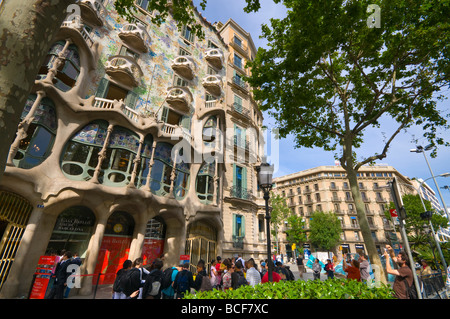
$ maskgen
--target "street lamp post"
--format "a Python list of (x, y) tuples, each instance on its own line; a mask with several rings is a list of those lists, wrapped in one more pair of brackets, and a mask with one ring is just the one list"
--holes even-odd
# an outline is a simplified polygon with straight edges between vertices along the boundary
[(269, 282), (273, 282), (273, 263), (271, 257), (271, 251), (270, 228), (270, 220), (271, 218), (269, 210), (269, 205), (270, 191), (272, 188), (272, 179), (274, 168), (274, 166), (266, 163), (262, 163), (259, 167), (256, 167), (258, 175), (258, 183), (264, 194), (265, 205), (266, 215), (265, 213), (266, 225), (267, 246), (268, 264), (268, 278)]
[(426, 156), (425, 151), (431, 150), (433, 146), (431, 144), (425, 147), (425, 148), (419, 145), (415, 147), (417, 148), (415, 149), (411, 149), (410, 152), (421, 153), (423, 153), (425, 159), (431, 174), (431, 175), (433, 178), (436, 188), (438, 192), (444, 208), (444, 212), (445, 212), (450, 223), (450, 217), (445, 203), (441, 193), (440, 190), (440, 189), (437, 183), (433, 172)]

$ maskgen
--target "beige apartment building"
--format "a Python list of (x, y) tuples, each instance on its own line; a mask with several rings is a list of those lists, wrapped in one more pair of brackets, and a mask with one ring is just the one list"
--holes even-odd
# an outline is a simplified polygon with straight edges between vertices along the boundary
[[(320, 166), (295, 173), (275, 178), (274, 192), (286, 198), (286, 203), (295, 214), (303, 216), (306, 223), (306, 229), (308, 229), (311, 214), (315, 211), (334, 212), (340, 220), (342, 229), (341, 240), (339, 251), (351, 253), (367, 252), (360, 231), (354, 201), (351, 194), (350, 186), (343, 168), (339, 166)], [(357, 174), (359, 187), (365, 207), (367, 217), (378, 252), (382, 253), (381, 248), (387, 243), (391, 244), (395, 236), (400, 239), (401, 237), (390, 218), (386, 218), (384, 212), (391, 199), (390, 190), (386, 187), (388, 182), (392, 181), (395, 176), (398, 180), (403, 194), (414, 193), (414, 189), (410, 187), (411, 181), (391, 166), (384, 165), (362, 166)], [(280, 236), (281, 253), (292, 256), (291, 243), (286, 242), (285, 236)], [(314, 247), (310, 249), (314, 252)]]

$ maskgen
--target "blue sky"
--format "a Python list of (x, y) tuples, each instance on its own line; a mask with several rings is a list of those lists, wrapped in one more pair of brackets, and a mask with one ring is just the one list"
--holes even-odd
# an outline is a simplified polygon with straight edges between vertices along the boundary
[[(244, 0), (231, 0), (226, 2), (221, 0), (208, 0), (207, 8), (204, 12), (198, 5), (198, 9), (209, 22), (213, 23), (219, 21), (225, 23), (230, 17), (252, 35), (253, 40), (257, 48), (266, 46), (266, 40), (260, 38), (262, 23), (270, 25), (270, 18), (283, 18), (287, 10), (281, 5), (274, 4), (272, 0), (261, 0), (261, 9), (256, 13), (247, 14), (243, 10), (246, 4)], [(404, 132), (400, 133), (393, 142), (385, 160), (377, 163), (389, 164), (405, 176), (426, 179), (432, 176), (425, 161), (423, 154), (409, 152), (416, 146), (411, 142), (413, 138), (419, 139), (419, 145), (425, 146), (429, 143), (423, 138), (419, 138), (424, 134), (420, 128), (414, 128)], [(334, 165), (334, 153), (315, 148), (311, 149), (304, 148), (298, 149), (294, 148), (294, 138), (290, 136), (279, 141), (279, 166), (275, 173), (276, 177), (296, 172), (321, 165)], [(390, 124), (387, 118), (380, 129), (369, 131), (365, 136), (365, 142), (362, 148), (357, 151), (358, 159), (371, 155), (375, 152), (381, 153), (383, 145), (383, 131), (388, 135), (391, 131), (397, 128)], [(429, 162), (435, 176), (441, 174), (450, 172), (450, 148), (440, 147), (437, 158), (433, 159), (427, 154)], [(436, 179), (439, 187), (450, 186), (450, 178), (440, 177)], [(440, 189), (447, 207), (450, 207), (450, 190)], [(450, 100), (440, 103), (440, 109), (450, 113)], [(270, 128), (274, 121), (265, 113), (264, 124)], [(436, 193), (439, 201), (441, 202), (432, 179), (428, 179), (427, 183)], [(450, 142), (450, 134), (447, 130), (442, 136)], [(450, 98), (450, 89), (445, 94)], [(198, 0), (194, 0), (195, 5), (201, 2)]]

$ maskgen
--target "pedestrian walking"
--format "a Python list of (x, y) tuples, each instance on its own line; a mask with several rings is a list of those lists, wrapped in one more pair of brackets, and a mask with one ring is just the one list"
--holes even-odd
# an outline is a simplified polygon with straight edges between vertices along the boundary
[(145, 274), (143, 266), (143, 258), (138, 258), (133, 261), (131, 269), (126, 272), (124, 277), (121, 281), (122, 292), (125, 294), (127, 299), (142, 299), (142, 289), (145, 283)]
[[(386, 273), (395, 275), (395, 280), (393, 285), (393, 289), (396, 297), (399, 299), (410, 299), (408, 292), (408, 288), (414, 284), (413, 275), (408, 257), (406, 253), (402, 251), (395, 257), (392, 249), (388, 254), (388, 250), (385, 250), (384, 255), (386, 259)], [(392, 256), (393, 261), (398, 264), (398, 269), (393, 269), (391, 266), (389, 261)]]
[(312, 267), (313, 272), (313, 276), (314, 280), (320, 280), (321, 264), (320, 266), (319, 260), (320, 259), (316, 258)]
[(123, 264), (121, 269), (116, 273), (116, 276), (115, 280), (113, 284), (113, 290), (112, 299), (126, 299), (127, 297), (123, 292), (123, 290), (121, 286), (121, 279), (123, 279), (126, 272), (132, 268), (132, 261), (130, 260), (125, 260)]
[[(215, 259), (211, 261), (210, 274), (210, 278), (211, 284), (213, 288), (218, 288), (220, 285), (221, 278), (220, 277), (219, 272), (216, 267), (218, 263), (216, 259)], [(219, 268), (220, 270), (220, 265)]]
[[(261, 283), (265, 283), (269, 282), (269, 263), (272, 263), (271, 268), (274, 269), (274, 265), (272, 260), (268, 260), (266, 265), (268, 269), (261, 280)], [(273, 282), (278, 282), (282, 280), (281, 276), (275, 271), (272, 271), (272, 278)]]
[(64, 255), (62, 256), (61, 261), (57, 264), (54, 275), (55, 280), (50, 292), (46, 299), (64, 299), (64, 290), (67, 285), (67, 279), (71, 273), (67, 272), (67, 268), (70, 264), (72, 257), (72, 253), (69, 251), (65, 251)]
[(367, 282), (370, 278), (370, 265), (368, 260), (368, 256), (364, 254), (361, 254), (358, 260), (360, 264), (359, 266), (360, 272), (360, 277), (362, 282)]
[[(81, 266), (82, 262), (82, 261), (77, 252), (74, 252), (72, 258), (70, 261), (71, 266), (72, 265), (76, 265), (79, 267)], [(72, 287), (66, 286), (64, 296), (64, 298), (68, 298), (71, 288)], [(75, 279), (73, 277), (72, 281), (73, 279), (72, 283), (73, 283)], [(70, 277), (70, 274), (69, 275)]]
[(176, 276), (181, 269), (181, 267), (171, 267), (166, 269), (163, 273), (163, 278), (161, 288), (162, 299), (174, 299), (175, 293), (173, 286), (173, 283), (176, 277)]
[(249, 285), (253, 287), (261, 283), (261, 275), (259, 271), (255, 268), (255, 262), (252, 258), (247, 261), (247, 265), (246, 280), (248, 281)]
[(324, 268), (327, 274), (327, 279), (334, 279), (334, 271), (335, 273), (334, 265), (331, 261), (331, 259), (327, 259), (327, 263)]
[(275, 272), (279, 274), (280, 275), (282, 280), (287, 281), (289, 277), (289, 275), (287, 271), (284, 267), (284, 265), (280, 262), (282, 261), (277, 261), (276, 264)]
[(182, 299), (186, 293), (190, 292), (190, 289), (194, 287), (194, 283), (193, 276), (191, 271), (189, 271), (189, 263), (184, 263), (182, 266), (182, 270), (178, 272), (174, 281), (173, 286), (175, 293), (176, 299)]
[(244, 267), (240, 260), (238, 260), (235, 265), (235, 269), (231, 276), (231, 287), (234, 289), (236, 289), (242, 286), (248, 285), (248, 283), (244, 275), (243, 268), (244, 270)]
[(227, 258), (229, 259), (225, 259), (223, 263), (226, 267), (224, 274), (222, 278), (222, 286), (223, 290), (227, 290), (231, 288), (231, 285), (232, 281), (231, 276), (235, 269), (231, 259)]
[(213, 289), (212, 284), (211, 286), (211, 281), (207, 273), (205, 268), (205, 264), (204, 260), (200, 260), (197, 265), (197, 274), (194, 283), (194, 289), (197, 291), (209, 291)]
[(161, 299), (161, 289), (163, 274), (162, 270), (163, 265), (163, 261), (158, 258), (152, 263), (152, 268), (148, 275), (146, 276), (145, 283), (142, 290), (142, 299)]
[(360, 264), (359, 263), (357, 260), (353, 259), (350, 261), (350, 264), (347, 264), (346, 260), (347, 258), (347, 254), (344, 255), (343, 264), (343, 269), (347, 274), (347, 279), (359, 281), (361, 281), (361, 275), (359, 267)]
[(425, 276), (433, 274), (431, 268), (424, 259), (422, 259), (421, 262), (422, 267), (419, 272), (420, 277), (421, 276)]
[(299, 273), (299, 277), (302, 278), (303, 278), (303, 274), (305, 270), (305, 267), (303, 263), (303, 255), (299, 255), (296, 259), (296, 261)]

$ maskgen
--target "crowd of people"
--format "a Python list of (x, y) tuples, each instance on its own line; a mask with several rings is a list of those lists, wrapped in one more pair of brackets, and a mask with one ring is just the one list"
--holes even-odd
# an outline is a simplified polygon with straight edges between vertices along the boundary
[(152, 262), (150, 266), (144, 267), (140, 257), (133, 262), (128, 260), (123, 263), (123, 268), (118, 271), (113, 286), (113, 299), (182, 299), (186, 293), (193, 291), (209, 291), (213, 289), (219, 289), (223, 290), (234, 289), (247, 285), (253, 286), (269, 282), (268, 265), (269, 261), (273, 264), (272, 281), (277, 283), (281, 280), (296, 280), (289, 266), (285, 265), (278, 261), (276, 263), (266, 260), (256, 261), (252, 258), (245, 260), (241, 257), (223, 259), (219, 256), (210, 262), (207, 270), (207, 263), (201, 259), (197, 264), (194, 274), (190, 269), (189, 263), (185, 262), (176, 267), (168, 267), (163, 271), (163, 260), (159, 258)]
[[(241, 256), (222, 259), (219, 255), (216, 259), (210, 261), (208, 269), (206, 261), (200, 260), (197, 264), (196, 271), (192, 272), (189, 263), (183, 263), (176, 267), (168, 267), (163, 271), (164, 264), (163, 259), (158, 258), (144, 268), (143, 258), (137, 258), (134, 262), (127, 260), (123, 263), (122, 268), (117, 272), (113, 287), (112, 299), (182, 299), (187, 292), (196, 291), (206, 291), (214, 289), (236, 289), (244, 285), (253, 286), (269, 282), (269, 262), (272, 267), (272, 282), (278, 282), (284, 280), (296, 280), (288, 265), (283, 264), (281, 260), (262, 260), (258, 262), (251, 258), (245, 261)], [(406, 253), (400, 251), (396, 256), (391, 246), (387, 245), (384, 256), (386, 263), (386, 273), (393, 278), (393, 289), (396, 297), (400, 299), (414, 298), (414, 286), (413, 269)], [(67, 286), (67, 279), (70, 274), (66, 268), (72, 264), (81, 265), (81, 260), (76, 253), (66, 251), (57, 256), (58, 262), (53, 270), (51, 288), (45, 299), (58, 299), (67, 298), (71, 288)], [(369, 281), (371, 277), (371, 270), (368, 255), (360, 254), (357, 259), (352, 259), (350, 254), (343, 254), (342, 269), (347, 279), (363, 282)], [(311, 267), (314, 280), (320, 280), (320, 275), (323, 270), (326, 274), (327, 279), (334, 279), (336, 272), (337, 260), (328, 259), (326, 264), (322, 264), (316, 257)], [(432, 274), (431, 268), (425, 261), (421, 259), (421, 268), (417, 270), (417, 275), (424, 276)], [(300, 279), (305, 271), (305, 263), (301, 254), (296, 260)], [(450, 277), (450, 267), (446, 270)], [(450, 280), (447, 284), (450, 288)]]

